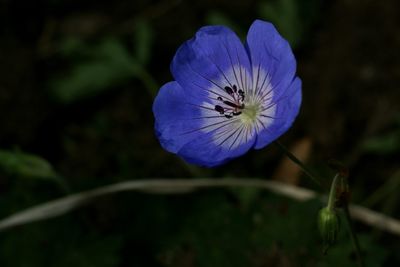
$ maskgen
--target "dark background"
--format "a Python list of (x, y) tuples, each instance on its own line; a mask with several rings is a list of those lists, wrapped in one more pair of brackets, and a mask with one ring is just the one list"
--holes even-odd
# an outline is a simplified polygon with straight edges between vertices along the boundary
[[(338, 160), (348, 167), (353, 201), (398, 219), (400, 209), (398, 192), (400, 188), (399, 161), (400, 135), (399, 85), (400, 75), (400, 5), (398, 1), (347, 0), (201, 1), (167, 0), (93, 1), (63, 0), (22, 1), (0, 0), (0, 218), (34, 205), (73, 193), (127, 180), (160, 178), (239, 177), (255, 177), (269, 180), (292, 174), (285, 182), (318, 190), (292, 166), (281, 169), (286, 158), (274, 145), (248, 154), (218, 168), (204, 169), (187, 165), (176, 156), (163, 151), (153, 133), (152, 102), (160, 86), (172, 79), (169, 64), (178, 46), (193, 35), (202, 25), (223, 24), (234, 29), (242, 39), (255, 18), (272, 21), (292, 45), (298, 62), (298, 74), (303, 82), (303, 102), (300, 114), (294, 125), (280, 140), (305, 160), (323, 179), (326, 190), (335, 172), (327, 165), (330, 159)], [(237, 190), (209, 189), (182, 195), (154, 195), (132, 192), (99, 198), (93, 203), (62, 217), (22, 226), (0, 233), (0, 267), (39, 266), (172, 266), (177, 267), (212, 266), (355, 266), (355, 257), (344, 223), (337, 244), (324, 256), (316, 228), (316, 215), (322, 204), (317, 201), (297, 202), (267, 191), (244, 189)], [(355, 224), (368, 266), (395, 266), (400, 264), (398, 236), (385, 233), (360, 223)]]

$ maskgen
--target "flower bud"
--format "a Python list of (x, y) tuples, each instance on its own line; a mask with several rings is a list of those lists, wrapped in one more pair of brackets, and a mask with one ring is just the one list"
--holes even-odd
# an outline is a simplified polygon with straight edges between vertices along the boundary
[(329, 246), (335, 243), (339, 230), (339, 219), (335, 211), (326, 207), (322, 209), (321, 209), (318, 216), (318, 225), (321, 236), (324, 243), (328, 246)]

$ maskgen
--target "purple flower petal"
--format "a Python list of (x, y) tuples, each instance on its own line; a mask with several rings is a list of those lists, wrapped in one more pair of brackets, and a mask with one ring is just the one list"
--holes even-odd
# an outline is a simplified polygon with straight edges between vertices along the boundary
[(263, 69), (270, 75), (271, 79), (270, 83), (274, 90), (274, 94), (278, 99), (283, 94), (290, 85), (295, 77), (296, 65), (296, 61), (289, 44), (277, 31), (275, 27), (270, 23), (259, 20), (256, 20), (251, 26), (247, 35), (246, 46), (250, 55), (253, 68), (258, 68), (259, 66)]
[[(249, 86), (249, 81), (245, 72), (251, 72), (249, 58), (243, 45), (235, 33), (229, 29), (223, 26), (207, 26), (201, 28), (192, 39), (184, 43), (178, 50), (175, 55), (171, 64), (171, 72), (178, 83), (190, 94), (194, 94), (198, 98), (204, 96), (208, 97), (210, 89), (216, 97), (219, 94), (224, 94), (224, 87), (233, 83), (245, 87)], [(231, 72), (232, 68), (235, 68), (235, 73)]]
[(225, 125), (224, 130), (219, 132), (213, 131), (203, 134), (185, 145), (176, 153), (181, 156), (186, 160), (191, 163), (204, 166), (211, 167), (219, 165), (246, 153), (254, 144), (255, 140), (255, 136), (252, 129), (249, 129), (245, 127), (231, 127), (226, 123), (220, 125)]
[(257, 140), (254, 148), (259, 149), (264, 147), (272, 142), (278, 138), (283, 134), (290, 128), (299, 112), (302, 97), (301, 92), (301, 80), (298, 78), (296, 78), (289, 87), (286, 92), (285, 95), (278, 99), (275, 100), (276, 106), (275, 120), (269, 127), (260, 132), (257, 136)]
[(187, 143), (195, 138), (199, 134), (192, 130), (200, 127), (200, 121), (193, 118), (201, 117), (200, 110), (195, 105), (191, 105), (190, 102), (192, 100), (190, 96), (186, 96), (181, 86), (176, 82), (170, 82), (162, 86), (153, 104), (153, 112), (156, 119), (155, 126), (156, 135), (158, 137), (163, 148), (172, 153), (176, 153)]

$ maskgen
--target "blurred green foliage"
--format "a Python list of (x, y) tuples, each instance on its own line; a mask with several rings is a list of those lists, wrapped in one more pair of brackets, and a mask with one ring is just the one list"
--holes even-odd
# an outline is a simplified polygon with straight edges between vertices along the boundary
[(148, 21), (142, 20), (138, 20), (136, 23), (136, 29), (134, 35), (134, 55), (138, 62), (143, 65), (147, 65), (149, 62), (151, 58), (151, 51), (152, 45), (154, 38), (154, 34), (153, 29), (149, 23)]
[(259, 14), (261, 18), (270, 21), (274, 23), (280, 32), (289, 42), (294, 48), (298, 47), (302, 42), (306, 41), (307, 36), (309, 29), (316, 21), (319, 15), (319, 11), (322, 4), (321, 0), (275, 0), (271, 1), (262, 1), (259, 5)]
[(369, 152), (381, 155), (385, 155), (393, 153), (399, 151), (400, 147), (400, 131), (396, 131), (386, 135), (377, 137), (373, 137), (369, 139), (366, 140), (363, 145), (363, 149), (367, 152)]
[(58, 78), (51, 83), (52, 92), (58, 100), (65, 103), (69, 103), (77, 100), (81, 98), (95, 95), (104, 90), (113, 88), (113, 86), (132, 78), (134, 74), (139, 72), (139, 67), (138, 63), (127, 51), (118, 40), (110, 38), (92, 46), (84, 44), (79, 40), (66, 40), (63, 44), (62, 50), (65, 55), (72, 55), (81, 54), (85, 57), (85, 61), (79, 62), (72, 67), (71, 71), (64, 74), (62, 78)]
[(393, 126), (390, 131), (385, 134), (378, 136), (371, 137), (365, 140), (362, 145), (362, 149), (367, 152), (376, 154), (381, 155), (385, 155), (392, 154), (396, 152), (400, 151), (400, 116), (398, 115), (393, 121)]
[(0, 150), (0, 168), (7, 174), (12, 176), (25, 177), (39, 179), (58, 179), (59, 177), (49, 162), (42, 158), (36, 155), (22, 152), (18, 150), (14, 151)]
[(152, 29), (147, 22), (141, 20), (136, 23), (136, 30), (134, 33), (134, 53), (131, 53), (123, 44), (120, 40), (112, 37), (108, 37), (95, 44), (90, 44), (78, 39), (72, 38), (68, 38), (61, 42), (60, 49), (61, 55), (71, 61), (72, 65), (71, 69), (53, 80), (50, 84), (51, 93), (62, 103), (69, 103), (84, 98), (96, 95), (105, 90), (109, 90), (133, 78), (137, 78), (143, 81), (151, 94), (154, 95), (156, 86), (150, 75), (145, 72), (144, 66), (149, 62), (151, 54), (151, 48), (153, 37)]

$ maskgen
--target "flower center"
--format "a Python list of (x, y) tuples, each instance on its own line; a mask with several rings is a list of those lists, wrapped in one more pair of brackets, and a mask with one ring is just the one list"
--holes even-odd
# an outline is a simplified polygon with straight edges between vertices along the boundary
[(248, 98), (245, 106), (245, 94), (243, 90), (238, 88), (235, 84), (231, 86), (233, 87), (227, 86), (224, 88), (226, 92), (230, 97), (223, 98), (222, 96), (216, 97), (220, 104), (215, 105), (214, 109), (221, 115), (224, 115), (227, 119), (231, 119), (237, 116), (242, 115), (238, 118), (240, 118), (241, 122), (248, 125), (255, 123), (258, 115), (260, 112), (260, 104), (253, 101), (249, 101)]
[(242, 116), (240, 117), (241, 121), (245, 124), (251, 124), (255, 123), (258, 115), (260, 111), (260, 105), (257, 103), (250, 103), (252, 104), (247, 104), (245, 108), (244, 108), (242, 112)]

